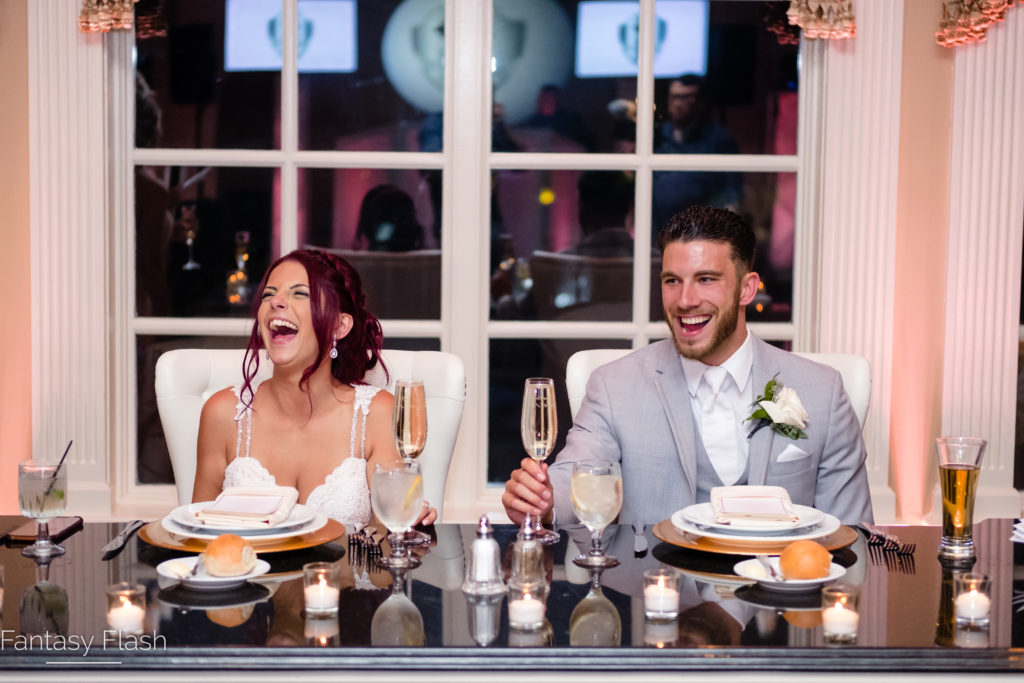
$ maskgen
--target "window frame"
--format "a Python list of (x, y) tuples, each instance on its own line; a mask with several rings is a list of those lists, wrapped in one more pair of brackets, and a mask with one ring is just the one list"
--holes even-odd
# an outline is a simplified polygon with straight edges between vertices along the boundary
[[(164, 510), (175, 501), (174, 486), (137, 483), (136, 422), (136, 335), (189, 334), (220, 336), (246, 335), (251, 321), (241, 319), (136, 317), (134, 313), (134, 204), (133, 173), (134, 165), (245, 166), (279, 167), (281, 171), (281, 254), (297, 247), (297, 175), (299, 168), (429, 168), (443, 171), (441, 320), (427, 321), (382, 320), (386, 337), (438, 337), (442, 350), (458, 354), (466, 364), (467, 396), (461, 430), (448, 480), (445, 519), (470, 522), (483, 512), (504, 516), (500, 503), (501, 487), (487, 484), (487, 401), (488, 347), (491, 339), (523, 337), (629, 339), (635, 349), (668, 334), (664, 324), (647, 321), (649, 260), (638, 258), (634, 274), (634, 320), (622, 322), (489, 321), (488, 278), (488, 238), (486, 230), (463, 230), (456, 240), (457, 226), (488, 224), (490, 169), (632, 170), (636, 172), (636, 244), (650, 244), (651, 182), (655, 170), (723, 170), (797, 173), (793, 316), (789, 323), (753, 323), (749, 327), (762, 338), (808, 348), (814, 343), (816, 245), (820, 201), (816, 178), (820, 162), (820, 117), (824, 96), (823, 82), (811, 74), (820, 72), (825, 54), (823, 46), (802, 42), (798, 155), (653, 155), (653, 52), (654, 0), (641, 0), (640, 53), (638, 84), (638, 106), (637, 151), (632, 154), (495, 153), (490, 151), (491, 92), (489, 58), (493, 15), (491, 3), (474, 0), (446, 0), (445, 91), (444, 152), (392, 152), (303, 151), (297, 148), (298, 76), (295, 67), (295, 0), (284, 0), (284, 54), (281, 82), (281, 150), (132, 149), (134, 85), (132, 35), (121, 31), (104, 38), (106, 47), (111, 235), (111, 294), (109, 315), (112, 331), (110, 421), (117, 442), (111, 456), (113, 495), (119, 508)], [(456, 130), (460, 144), (451, 144)]]

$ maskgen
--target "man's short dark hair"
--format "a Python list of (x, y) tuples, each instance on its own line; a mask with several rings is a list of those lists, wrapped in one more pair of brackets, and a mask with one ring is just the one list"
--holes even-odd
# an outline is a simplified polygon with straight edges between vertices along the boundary
[(756, 237), (749, 223), (739, 215), (729, 210), (705, 206), (691, 206), (670, 218), (659, 233), (658, 247), (663, 254), (669, 243), (705, 240), (730, 244), (733, 260), (744, 267), (748, 273), (752, 271), (756, 246)]

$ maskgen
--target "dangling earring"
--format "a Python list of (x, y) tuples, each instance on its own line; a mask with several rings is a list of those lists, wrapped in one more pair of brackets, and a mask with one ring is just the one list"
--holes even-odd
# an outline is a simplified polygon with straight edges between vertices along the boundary
[(331, 359), (335, 359), (338, 357), (337, 342), (336, 338), (332, 347), (330, 350), (329, 355)]

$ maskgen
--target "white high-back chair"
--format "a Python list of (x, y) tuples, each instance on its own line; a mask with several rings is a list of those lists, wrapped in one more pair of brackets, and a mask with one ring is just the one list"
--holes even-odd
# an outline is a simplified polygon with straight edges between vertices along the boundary
[[(174, 472), (179, 504), (191, 502), (196, 467), (198, 428), (203, 404), (214, 392), (241, 383), (244, 350), (200, 349), (180, 349), (166, 352), (157, 360), (155, 384), (157, 404)], [(425, 351), (383, 350), (382, 355), (391, 380), (385, 384), (383, 371), (378, 365), (366, 374), (365, 381), (390, 390), (398, 380), (422, 380), (426, 394), (428, 435), (424, 450), (417, 460), (422, 468), (425, 499), (437, 508), (441, 521), (446, 479), (461, 421), (466, 389), (464, 366), (458, 357), (450, 353)], [(264, 360), (260, 364), (259, 379), (270, 377), (272, 364)]]
[[(840, 373), (844, 385), (860, 425), (863, 429), (869, 405), (871, 389), (871, 372), (869, 362), (863, 357), (850, 354), (828, 353), (811, 353), (799, 352), (798, 355), (834, 368)], [(578, 352), (568, 359), (566, 371), (566, 382), (571, 414), (574, 419), (585, 394), (586, 384), (592, 372), (598, 367), (618, 359), (632, 352), (627, 349), (592, 349)]]

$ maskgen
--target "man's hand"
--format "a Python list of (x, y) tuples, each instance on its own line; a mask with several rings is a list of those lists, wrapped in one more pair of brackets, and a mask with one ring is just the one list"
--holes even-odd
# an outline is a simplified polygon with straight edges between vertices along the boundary
[(521, 525), (527, 513), (541, 518), (542, 522), (550, 522), (553, 515), (553, 491), (547, 475), (547, 465), (525, 457), (521, 463), (521, 468), (512, 472), (502, 496), (502, 503), (511, 521), (517, 525)]

